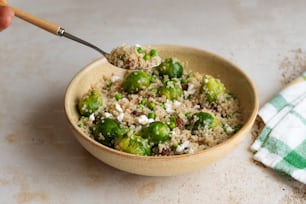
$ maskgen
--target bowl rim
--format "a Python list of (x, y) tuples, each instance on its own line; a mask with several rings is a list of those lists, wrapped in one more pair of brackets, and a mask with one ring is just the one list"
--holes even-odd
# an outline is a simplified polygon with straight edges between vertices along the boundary
[[(72, 121), (68, 112), (68, 97), (71, 90), (71, 86), (73, 82), (80, 78), (83, 73), (95, 68), (95, 65), (102, 63), (108, 63), (104, 56), (100, 57), (94, 60), (79, 70), (73, 77), (68, 84), (65, 91), (64, 102), (64, 109), (66, 118), (70, 127), (72, 128), (86, 140), (86, 141), (95, 146), (118, 156), (124, 157), (129, 159), (133, 159), (152, 160), (152, 161), (159, 160), (181, 159), (184, 158), (193, 157), (196, 155), (201, 155), (207, 152), (216, 150), (221, 149), (229, 143), (247, 133), (249, 128), (254, 122), (256, 118), (258, 111), (259, 106), (258, 95), (256, 88), (253, 82), (243, 70), (237, 65), (225, 58), (221, 56), (206, 50), (198, 48), (183, 45), (163, 44), (149, 44), (143, 46), (149, 46), (158, 48), (159, 47), (179, 48), (191, 50), (204, 53), (222, 61), (228, 64), (245, 77), (246, 80), (249, 84), (254, 96), (254, 107), (250, 116), (243, 125), (241, 129), (237, 133), (233, 135), (229, 138), (222, 142), (214, 146), (207, 149), (203, 150), (190, 154), (185, 154), (165, 156), (144, 156), (132, 154), (120, 151), (107, 146), (100, 143), (96, 141), (80, 130)], [(114, 69), (121, 69), (112, 65)]]

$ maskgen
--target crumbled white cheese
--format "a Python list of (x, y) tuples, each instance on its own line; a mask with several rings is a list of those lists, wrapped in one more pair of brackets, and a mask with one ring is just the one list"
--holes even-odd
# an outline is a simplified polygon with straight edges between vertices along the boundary
[(155, 121), (153, 118), (149, 118), (148, 121), (148, 123), (151, 123)]
[(122, 121), (124, 117), (124, 113), (120, 113), (117, 118), (117, 120), (121, 122)]
[(139, 123), (143, 125), (150, 123), (149, 122), (149, 120), (147, 116), (146, 115), (142, 115), (137, 118)]
[(94, 113), (93, 113), (89, 116), (89, 120), (94, 121), (95, 119)]
[(124, 103), (128, 103), (130, 101), (128, 99), (124, 97), (124, 98), (121, 99), (121, 102)]
[(112, 114), (107, 112), (105, 112), (104, 115), (106, 118), (111, 118), (112, 116)]
[(118, 81), (122, 79), (122, 77), (117, 75), (113, 75), (111, 78), (111, 81), (114, 82)]
[(190, 83), (188, 83), (188, 87), (187, 92), (190, 94), (194, 94), (196, 90), (194, 88), (194, 84)]
[(231, 133), (235, 131), (234, 130), (230, 125), (226, 124), (225, 125), (225, 129), (227, 133)]
[(206, 78), (205, 77), (204, 83), (208, 83), (209, 80)]
[(189, 146), (190, 143), (187, 139), (185, 142), (177, 146), (176, 151), (176, 152), (181, 153), (183, 152), (185, 148)]
[(193, 154), (194, 153), (194, 149), (190, 148), (188, 152), (188, 154)]
[(137, 118), (139, 123), (143, 125), (148, 124), (149, 124), (155, 121), (153, 118), (149, 118), (145, 115), (142, 115)]
[(115, 103), (115, 107), (118, 112), (122, 113), (123, 111), (123, 110), (120, 105), (121, 104)]
[(167, 113), (173, 113), (174, 111), (172, 108), (172, 104), (168, 99), (165, 104), (165, 109)]
[(181, 106), (182, 103), (176, 100), (174, 100), (173, 103), (174, 106), (177, 107)]
[(194, 108), (196, 109), (200, 109), (200, 105), (195, 105)]
[(183, 92), (184, 98), (188, 98), (189, 94), (188, 95), (187, 91), (185, 91)]
[(187, 97), (190, 95), (194, 94), (196, 90), (194, 87), (194, 84), (190, 83), (188, 83), (188, 88), (185, 92), (184, 90), (184, 96)]

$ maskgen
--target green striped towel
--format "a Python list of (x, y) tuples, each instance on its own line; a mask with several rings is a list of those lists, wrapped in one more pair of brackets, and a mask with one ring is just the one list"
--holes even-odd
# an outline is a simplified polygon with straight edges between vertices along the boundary
[(306, 71), (290, 85), (285, 88), (270, 101), (261, 108), (258, 114), (264, 122), (265, 126), (252, 145), (251, 148), (254, 153), (254, 159), (262, 163), (267, 166), (290, 175), (297, 180), (305, 184), (306, 184)]

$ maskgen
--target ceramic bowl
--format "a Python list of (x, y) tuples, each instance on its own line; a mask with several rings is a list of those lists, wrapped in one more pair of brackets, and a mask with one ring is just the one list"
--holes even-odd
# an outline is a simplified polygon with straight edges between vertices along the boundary
[(152, 45), (150, 46), (158, 50), (159, 54), (162, 58), (169, 57), (176, 57), (185, 65), (185, 69), (209, 74), (221, 79), (221, 80), (229, 90), (237, 96), (240, 102), (244, 123), (243, 127), (234, 135), (230, 138), (222, 143), (211, 148), (193, 154), (189, 154), (172, 156), (139, 156), (121, 152), (103, 145), (95, 141), (81, 131), (77, 124), (79, 116), (76, 106), (78, 99), (88, 91), (91, 86), (101, 80), (103, 75), (110, 76), (114, 73), (117, 75), (123, 75), (125, 70), (113, 66), (107, 62), (105, 58), (100, 58), (86, 66), (80, 71), (75, 76), (71, 81), (66, 91), (65, 98), (65, 110), (66, 116), (76, 138), (83, 147), (94, 156), (103, 162), (115, 168), (135, 174), (151, 176), (171, 176), (190, 172), (210, 164), (224, 157), (237, 147), (248, 134), (253, 124), (257, 114), (258, 108), (258, 98), (253, 84), (246, 74), (241, 71), (237, 66), (221, 57), (206, 51), (184, 46), (168, 45)]

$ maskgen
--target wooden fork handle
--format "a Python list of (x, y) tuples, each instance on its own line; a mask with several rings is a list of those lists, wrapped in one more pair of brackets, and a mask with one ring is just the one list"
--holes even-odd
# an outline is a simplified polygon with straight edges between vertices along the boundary
[(41, 18), (25, 12), (21, 10), (4, 3), (0, 2), (0, 6), (7, 6), (11, 8), (14, 12), (17, 17), (34, 25), (38, 27), (56, 35), (59, 35), (61, 28), (60, 26), (54, 23), (53, 23)]

